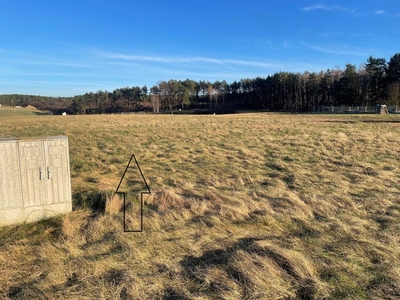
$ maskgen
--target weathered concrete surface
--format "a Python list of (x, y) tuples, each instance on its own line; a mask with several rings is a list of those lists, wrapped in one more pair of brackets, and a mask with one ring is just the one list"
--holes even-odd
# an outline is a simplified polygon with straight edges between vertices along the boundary
[(57, 137), (49, 137), (14, 139), (0, 139), (0, 226), (13, 224), (23, 222), (29, 222), (72, 211), (72, 207), (68, 142), (67, 136), (59, 136)]

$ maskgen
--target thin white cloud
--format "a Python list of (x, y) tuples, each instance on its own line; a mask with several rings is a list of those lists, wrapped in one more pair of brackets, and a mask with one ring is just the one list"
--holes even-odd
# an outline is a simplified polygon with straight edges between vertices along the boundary
[(331, 54), (351, 55), (362, 56), (367, 56), (366, 52), (359, 51), (358, 49), (351, 49), (350, 50), (348, 46), (327, 46), (329, 47), (324, 46), (320, 46), (302, 42), (302, 44), (311, 49), (321, 52)]
[(354, 12), (355, 10), (355, 9), (347, 7), (335, 6), (329, 6), (322, 4), (315, 4), (317, 5), (313, 5), (306, 7), (304, 7), (300, 10), (304, 11), (321, 10), (325, 10), (329, 11), (334, 10), (338, 10), (348, 12)]
[(24, 85), (36, 85), (40, 84), (51, 85), (82, 85), (80, 86), (94, 85), (100, 87), (102, 86), (102, 83), (99, 83), (95, 84), (92, 82), (72, 81), (58, 81), (38, 80), (1, 80), (0, 78), (0, 84)]
[(46, 61), (19, 61), (26, 64), (39, 65), (51, 65), (68, 67), (83, 68), (93, 68), (93, 65), (88, 64), (84, 64), (70, 63), (64, 62)]
[(163, 71), (167, 71), (169, 74), (173, 74), (177, 76), (181, 76), (182, 79), (188, 78), (188, 76), (194, 76), (197, 78), (214, 78), (223, 80), (224, 79), (231, 79), (250, 78), (254, 78), (258, 76), (260, 74), (243, 72), (231, 73), (220, 72), (212, 73), (204, 73), (185, 70), (179, 69), (163, 69)]
[(11, 55), (9, 51), (6, 56), (5, 54), (2, 58), (3, 61), (8, 61), (17, 64), (37, 65), (42, 66), (55, 66), (77, 68), (94, 68), (94, 66), (85, 60), (79, 59), (75, 59), (71, 58), (70, 60), (60, 59), (52, 57), (20, 52), (12, 53)]
[(221, 62), (224, 63), (236, 65), (249, 66), (257, 67), (261, 67), (272, 68), (281, 67), (281, 65), (273, 63), (269, 63), (253, 61), (234, 60), (224, 59), (222, 59)]
[(202, 62), (218, 64), (221, 64), (221, 61), (216, 59), (199, 57), (167, 57), (153, 56), (131, 55), (121, 54), (115, 53), (103, 52), (99, 54), (101, 54), (106, 58), (133, 61), (151, 62), (174, 63), (185, 63)]
[(21, 71), (14, 71), (6, 70), (2, 69), (1, 71), (0, 69), (0, 76), (25, 76), (46, 77), (76, 77), (97, 78), (106, 78), (115, 77), (115, 76), (107, 74), (93, 73), (69, 73), (47, 72), (43, 72)]
[(282, 67), (282, 65), (274, 63), (263, 62), (257, 61), (237, 60), (229, 59), (220, 59), (204, 57), (169, 57), (153, 56), (131, 55), (122, 54), (105, 52), (97, 52), (104, 58), (122, 60), (144, 62), (174, 63), (206, 63), (220, 65), (235, 65), (256, 67), (265, 68), (273, 68)]
[(387, 11), (384, 10), (376, 10), (375, 13), (376, 14), (378, 15), (383, 14)]

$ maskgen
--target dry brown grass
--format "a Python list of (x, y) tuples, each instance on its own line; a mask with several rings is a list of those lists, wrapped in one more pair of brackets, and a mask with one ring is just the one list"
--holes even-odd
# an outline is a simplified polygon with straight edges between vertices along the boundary
[(105, 205), (105, 212), (111, 214), (120, 214), (123, 210), (124, 205), (123, 200), (123, 199), (119, 197), (120, 196), (114, 194), (107, 197)]
[[(125, 115), (104, 116), (30, 117), (0, 118), (0, 137), (66, 134), (69, 138), (75, 211), (67, 215), (36, 223), (0, 228), (0, 298), (101, 299), (400, 299), (400, 199), (400, 191), (398, 155), (400, 151), (398, 116), (343, 116), (256, 114), (218, 116)], [(123, 233), (123, 204), (120, 198), (112, 196), (131, 153), (136, 155), (152, 191), (145, 199), (144, 233)], [(131, 205), (128, 221), (137, 226), (137, 205)], [(139, 183), (132, 176), (129, 182), (135, 186)]]

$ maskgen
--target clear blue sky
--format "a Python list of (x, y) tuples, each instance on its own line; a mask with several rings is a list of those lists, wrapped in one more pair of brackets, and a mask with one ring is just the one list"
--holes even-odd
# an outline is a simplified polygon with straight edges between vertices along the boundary
[(299, 72), (324, 70), (349, 63), (359, 66), (366, 62), (369, 55), (388, 59), (400, 50), (400, 0), (362, 1), (349, 0), (327, 1), (265, 1), (171, 0), (167, 1), (97, 0), (0, 0), (0, 94), (16, 93), (53, 96), (71, 96), (91, 91), (106, 90), (111, 91), (117, 88), (146, 85), (150, 88), (160, 80), (179, 79), (210, 80), (208, 81), (225, 80), (229, 83), (244, 78), (265, 77), (279, 71)]

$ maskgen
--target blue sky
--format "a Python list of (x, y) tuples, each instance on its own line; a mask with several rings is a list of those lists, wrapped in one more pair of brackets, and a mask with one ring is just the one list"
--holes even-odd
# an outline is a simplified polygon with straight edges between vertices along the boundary
[(324, 70), (328, 68), (343, 67), (347, 62), (360, 67), (370, 55), (388, 59), (400, 50), (400, 4), (399, 0), (363, 1), (265, 1), (245, 0), (215, 1), (173, 0), (166, 1), (100, 0), (0, 0), (0, 94), (15, 93), (54, 96), (71, 96), (91, 91), (106, 90), (111, 91), (117, 88), (146, 85), (150, 88), (159, 81), (168, 79), (225, 80), (229, 83), (244, 78), (265, 77), (279, 71), (303, 72)]

